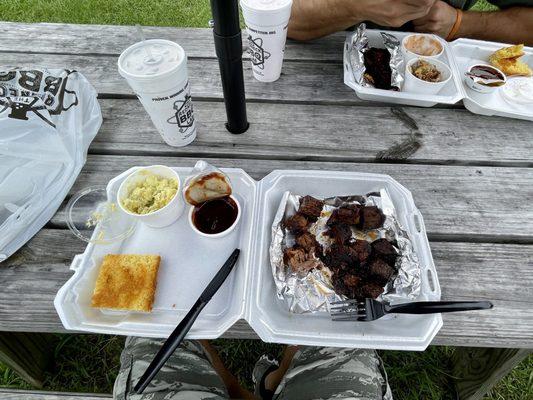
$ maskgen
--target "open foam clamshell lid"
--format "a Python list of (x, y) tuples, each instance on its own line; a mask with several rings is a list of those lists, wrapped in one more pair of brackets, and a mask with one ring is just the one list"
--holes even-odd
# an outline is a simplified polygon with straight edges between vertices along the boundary
[(0, 67), (0, 158), (0, 261), (5, 260), (37, 233), (54, 214), (64, 200), (85, 162), (88, 147), (101, 126), (102, 118), (96, 92), (84, 76), (75, 71), (63, 69), (50, 69), (39, 67)]

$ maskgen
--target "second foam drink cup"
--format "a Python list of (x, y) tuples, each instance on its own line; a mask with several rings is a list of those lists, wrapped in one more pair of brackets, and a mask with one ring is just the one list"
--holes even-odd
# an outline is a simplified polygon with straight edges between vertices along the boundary
[(248, 33), (248, 50), (251, 58), (253, 75), (257, 80), (265, 82), (272, 82), (276, 80), (280, 77), (287, 34), (287, 28), (291, 12), (292, 0), (240, 0), (240, 3)]
[(187, 57), (182, 47), (171, 41), (160, 39), (152, 39), (133, 44), (120, 55), (118, 62), (119, 73), (125, 78), (143, 105), (155, 126), (167, 144), (178, 147), (191, 143), (196, 138), (196, 130), (187, 71)]

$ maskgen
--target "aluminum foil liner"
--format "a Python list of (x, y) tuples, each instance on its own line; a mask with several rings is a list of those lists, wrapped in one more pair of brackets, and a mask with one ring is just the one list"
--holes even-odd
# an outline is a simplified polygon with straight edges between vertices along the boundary
[[(327, 198), (321, 216), (309, 229), (323, 246), (329, 247), (331, 241), (323, 234), (327, 229), (326, 222), (334, 209), (342, 205), (355, 204), (373, 205), (379, 207), (386, 217), (383, 227), (379, 229), (367, 232), (355, 231), (352, 237), (371, 241), (384, 237), (390, 241), (396, 241), (399, 255), (396, 263), (397, 273), (384, 288), (384, 293), (380, 296), (381, 300), (394, 303), (399, 301), (414, 300), (419, 296), (421, 281), (421, 271), (418, 259), (408, 234), (402, 227), (397, 219), (393, 203), (386, 189), (382, 189), (379, 193), (373, 193), (362, 196), (348, 196)], [(272, 271), (277, 290), (278, 298), (286, 301), (291, 312), (298, 313), (304, 313), (320, 311), (329, 311), (330, 302), (345, 300), (346, 298), (335, 293), (331, 281), (331, 271), (326, 267), (319, 269), (313, 269), (304, 276), (292, 271), (283, 263), (283, 250), (294, 245), (294, 236), (283, 227), (283, 220), (297, 212), (301, 196), (289, 192), (285, 192), (273, 222), (272, 229), (272, 240), (270, 248), (270, 258)]]
[[(351, 46), (349, 50), (349, 58), (355, 82), (365, 87), (375, 87), (365, 77), (364, 52), (370, 47), (366, 29), (366, 24), (361, 23), (354, 32), (351, 37)], [(390, 63), (391, 73), (391, 86), (401, 89), (404, 79), (402, 74), (404, 61), (399, 40), (396, 36), (384, 32), (380, 32), (382, 37), (384, 46), (388, 49), (391, 55)]]

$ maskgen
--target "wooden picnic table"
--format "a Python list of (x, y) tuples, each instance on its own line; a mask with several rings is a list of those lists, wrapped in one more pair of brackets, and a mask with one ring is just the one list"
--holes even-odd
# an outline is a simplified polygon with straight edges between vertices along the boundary
[[(165, 144), (116, 67), (119, 53), (137, 40), (134, 27), (118, 26), (0, 23), (1, 64), (17, 66), (37, 65), (75, 69), (84, 74), (98, 91), (104, 122), (89, 150), (87, 162), (70, 193), (92, 185), (105, 183), (114, 176), (134, 165), (166, 164), (172, 166), (192, 166), (197, 159), (203, 158), (220, 167), (241, 167), (257, 180), (275, 169), (318, 169), (371, 172), (388, 174), (412, 191), (416, 203), (424, 217), (444, 300), (492, 300), (495, 306), (492, 311), (450, 314), (443, 315), (444, 325), (434, 341), (435, 345), (468, 346), (457, 352), (457, 387), (462, 398), (480, 398), (493, 382), (528, 354), (533, 344), (533, 122), (476, 115), (464, 109), (461, 105), (423, 108), (363, 102), (342, 81), (342, 32), (308, 43), (287, 42), (282, 77), (275, 83), (261, 83), (253, 79), (248, 60), (244, 64), (250, 128), (244, 135), (232, 135), (224, 129), (225, 116), (221, 85), (210, 29), (145, 28), (146, 37), (172, 39), (183, 46), (189, 57), (188, 65), (198, 129), (198, 140), (185, 148), (174, 148)], [(74, 255), (84, 252), (85, 245), (68, 231), (64, 217), (64, 203), (52, 220), (26, 245), (0, 266), (0, 330), (7, 332), (65, 332), (53, 306), (54, 295), (72, 274), (68, 267)], [(224, 335), (233, 338), (257, 338), (250, 327), (240, 321)]]

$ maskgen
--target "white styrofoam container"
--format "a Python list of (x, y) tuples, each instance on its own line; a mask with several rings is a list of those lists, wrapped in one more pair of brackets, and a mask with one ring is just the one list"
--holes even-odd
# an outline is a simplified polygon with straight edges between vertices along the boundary
[[(468, 86), (462, 81), (464, 94), (463, 102), (465, 107), (473, 113), (491, 116), (493, 115), (521, 119), (533, 121), (533, 105), (512, 105), (503, 98), (501, 94), (502, 87), (498, 87), (492, 94), (485, 94), (477, 92), (468, 87)], [(450, 44), (456, 62), (457, 72), (459, 76), (463, 77), (468, 68), (475, 64), (489, 64), (488, 59), (491, 54), (506, 45), (499, 43), (468, 39), (458, 39)], [(525, 55), (520, 58), (520, 60), (533, 67), (533, 48), (529, 47), (524, 47)], [(510, 76), (509, 80), (514, 79)]]
[[(443, 54), (437, 59), (448, 65), (452, 71), (453, 77), (438, 94), (433, 95), (412, 93), (379, 89), (363, 86), (355, 82), (349, 57), (349, 49), (351, 44), (349, 39), (353, 32), (348, 32), (344, 45), (343, 69), (344, 73), (344, 83), (348, 86), (355, 90), (358, 97), (365, 100), (426, 107), (430, 107), (440, 103), (445, 104), (455, 104), (463, 98), (462, 85), (460, 78), (454, 73), (455, 67), (453, 56), (449, 47), (445, 41), (437, 37), (434, 37), (440, 41), (444, 49)], [(384, 48), (382, 37), (379, 32), (383, 32), (396, 36), (400, 41), (406, 36), (412, 34), (412, 32), (407, 32), (376, 30), (366, 29), (370, 47)], [(402, 74), (406, 71), (401, 70)], [(405, 69), (405, 61), (403, 66)]]
[[(252, 180), (244, 171), (237, 169), (223, 169), (231, 178), (236, 194), (243, 207), (243, 218), (235, 232), (219, 241), (194, 235), (184, 216), (168, 228), (154, 229), (139, 225), (132, 236), (119, 243), (106, 246), (89, 244), (84, 254), (76, 256), (71, 267), (76, 273), (58, 292), (54, 304), (65, 327), (69, 329), (102, 333), (157, 337), (167, 337), (235, 247), (241, 247), (242, 254), (234, 271), (200, 316), (188, 335), (189, 338), (214, 338), (220, 336), (240, 318), (246, 319), (262, 340), (269, 342), (384, 349), (425, 350), (442, 326), (442, 315), (398, 315), (372, 322), (332, 322), (328, 313), (294, 314), (289, 312), (285, 302), (277, 298), (269, 260), (269, 250), (272, 221), (285, 191), (324, 197), (336, 195), (363, 194), (384, 188), (388, 190), (396, 208), (399, 220), (410, 234), (422, 268), (422, 285), (419, 300), (440, 300), (440, 288), (421, 214), (416, 208), (410, 192), (389, 176), (351, 172), (279, 170), (271, 173), (259, 182)], [(89, 307), (100, 259), (109, 252), (132, 253), (161, 253), (162, 259), (154, 308), (151, 313), (106, 311)], [(111, 199), (120, 183), (134, 168), (111, 180), (107, 188)], [(183, 179), (190, 168), (174, 168)]]
[[(257, 193), (257, 183), (241, 169), (225, 169), (232, 182), (235, 194), (242, 207), (241, 221), (232, 233), (221, 239), (206, 238), (194, 233), (187, 220), (187, 211), (173, 224), (164, 228), (151, 228), (137, 221), (133, 234), (124, 240), (107, 245), (89, 244), (84, 253), (75, 257), (71, 266), (75, 273), (58, 292), (54, 302), (57, 311), (65, 328), (75, 330), (111, 334), (133, 335), (152, 337), (167, 337), (186, 314), (223, 263), (235, 248), (241, 248), (241, 254), (234, 270), (200, 315), (189, 333), (189, 338), (216, 338), (232, 326), (244, 313), (244, 295), (248, 277), (253, 235), (253, 222)], [(104, 255), (110, 253), (160, 254), (161, 260), (154, 305), (151, 313), (106, 310), (94, 308), (90, 305), (99, 267)], [(110, 181), (107, 187), (108, 199), (115, 199), (120, 184), (136, 167), (121, 174)], [(192, 168), (174, 168), (183, 183)], [(92, 236), (99, 234), (96, 229)]]
[[(430, 107), (439, 104), (454, 104), (461, 100), (466, 108), (473, 113), (490, 116), (492, 115), (529, 120), (533, 121), (533, 107), (525, 105), (510, 105), (500, 94), (501, 87), (489, 94), (479, 93), (469, 88), (464, 82), (464, 75), (468, 68), (475, 64), (489, 64), (488, 58), (494, 51), (509, 45), (500, 43), (460, 38), (450, 43), (439, 39), (444, 48), (444, 53), (438, 60), (447, 63), (452, 71), (454, 78), (438, 95), (424, 95), (412, 93), (376, 89), (362, 86), (355, 82), (349, 58), (349, 38), (354, 33), (348, 33), (344, 46), (344, 83), (355, 91), (358, 97), (365, 100), (426, 107)], [(384, 32), (394, 35), (400, 39), (412, 33), (405, 32), (374, 30), (367, 30), (370, 46), (377, 47), (383, 47), (381, 36), (378, 32)], [(525, 55), (520, 59), (529, 65), (533, 65), (533, 47), (524, 47)]]

